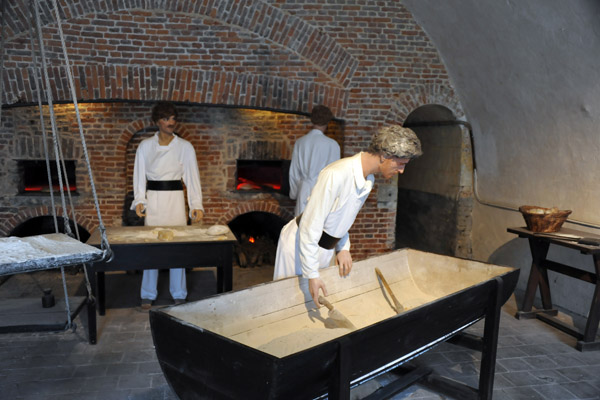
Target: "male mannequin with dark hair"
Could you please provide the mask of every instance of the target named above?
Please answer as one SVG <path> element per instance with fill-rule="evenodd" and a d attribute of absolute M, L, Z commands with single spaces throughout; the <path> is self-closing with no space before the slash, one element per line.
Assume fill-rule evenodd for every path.
<path fill-rule="evenodd" d="M 145 217 L 145 226 L 168 226 L 187 225 L 187 219 L 182 181 L 186 184 L 188 202 L 192 223 L 198 223 L 204 216 L 200 178 L 195 151 L 191 143 L 174 134 L 178 114 L 174 104 L 166 102 L 158 102 L 152 110 L 152 119 L 159 129 L 156 134 L 140 143 L 136 152 L 133 181 L 134 189 L 134 199 L 131 206 L 139 217 Z M 144 270 L 141 289 L 142 309 L 149 309 L 157 296 L 158 270 Z M 187 296 L 185 268 L 170 268 L 170 292 L 176 304 L 184 302 Z"/>
<path fill-rule="evenodd" d="M 289 174 L 290 192 L 289 197 L 296 200 L 295 215 L 300 215 L 303 211 L 310 193 L 319 173 L 324 167 L 340 158 L 340 148 L 337 142 L 325 135 L 329 123 L 333 118 L 333 114 L 329 108 L 323 105 L 317 105 L 312 110 L 311 117 L 312 129 L 305 135 L 296 141 L 293 151 Z"/>

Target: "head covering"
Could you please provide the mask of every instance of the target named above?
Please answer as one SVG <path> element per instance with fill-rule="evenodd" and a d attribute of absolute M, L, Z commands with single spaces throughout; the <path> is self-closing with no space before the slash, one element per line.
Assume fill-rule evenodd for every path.
<path fill-rule="evenodd" d="M 382 127 L 373 135 L 371 143 L 369 147 L 369 152 L 378 154 L 383 153 L 385 156 L 411 159 L 422 155 L 421 144 L 417 136 L 411 129 L 403 127 L 399 125 L 388 125 Z"/>
<path fill-rule="evenodd" d="M 312 109 L 311 116 L 311 121 L 313 125 L 321 126 L 326 125 L 334 118 L 333 114 L 329 108 L 323 105 L 317 105 Z"/>

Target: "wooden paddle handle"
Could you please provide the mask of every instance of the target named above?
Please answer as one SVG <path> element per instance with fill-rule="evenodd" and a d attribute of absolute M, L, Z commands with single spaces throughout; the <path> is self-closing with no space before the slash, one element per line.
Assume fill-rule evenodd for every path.
<path fill-rule="evenodd" d="M 384 286 L 391 298 L 394 303 L 396 310 L 397 314 L 404 310 L 403 306 L 401 304 L 397 299 L 393 293 L 391 289 L 383 275 L 380 270 L 376 266 L 375 271 L 377 275 L 382 282 Z"/>
<path fill-rule="evenodd" d="M 318 298 L 319 303 L 326 306 L 330 311 L 334 309 L 333 305 L 327 300 L 322 296 L 320 295 Z"/>

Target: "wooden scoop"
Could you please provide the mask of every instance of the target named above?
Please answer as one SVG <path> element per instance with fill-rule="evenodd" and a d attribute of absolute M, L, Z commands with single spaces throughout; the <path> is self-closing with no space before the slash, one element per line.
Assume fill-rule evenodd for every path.
<path fill-rule="evenodd" d="M 397 315 L 404 311 L 404 307 L 402 305 L 395 296 L 392 291 L 386 280 L 380 270 L 376 266 L 375 271 L 377 275 L 383 284 L 385 288 L 390 296 L 394 304 L 396 311 Z"/>
<path fill-rule="evenodd" d="M 320 304 L 324 305 L 329 309 L 328 317 L 325 321 L 325 328 L 344 328 L 352 330 L 357 330 L 356 326 L 353 325 L 351 321 L 346 318 L 341 312 L 335 309 L 331 303 L 322 296 L 319 296 L 318 300 Z"/>

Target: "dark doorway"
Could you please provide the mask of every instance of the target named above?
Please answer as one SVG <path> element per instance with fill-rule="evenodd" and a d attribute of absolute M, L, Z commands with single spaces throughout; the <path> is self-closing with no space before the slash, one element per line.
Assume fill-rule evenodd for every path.
<path fill-rule="evenodd" d="M 423 156 L 411 161 L 403 174 L 398 176 L 398 196 L 396 226 L 396 248 L 408 247 L 425 251 L 454 256 L 457 242 L 457 216 L 459 208 L 458 196 L 460 191 L 462 131 L 460 126 L 452 124 L 456 119 L 450 110 L 445 107 L 436 105 L 426 105 L 414 110 L 407 118 L 403 125 L 414 130 L 422 143 Z"/>

